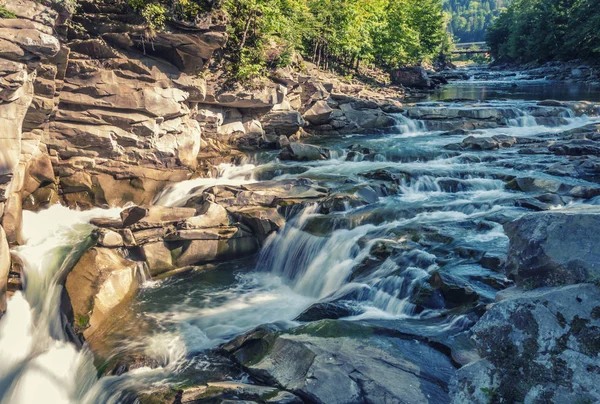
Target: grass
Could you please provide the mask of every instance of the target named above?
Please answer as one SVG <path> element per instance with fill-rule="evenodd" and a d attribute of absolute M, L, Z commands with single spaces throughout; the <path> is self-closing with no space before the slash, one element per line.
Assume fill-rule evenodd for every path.
<path fill-rule="evenodd" d="M 0 5 L 0 18 L 5 19 L 12 19 L 17 18 L 17 15 L 13 12 L 9 11 L 4 5 Z"/>

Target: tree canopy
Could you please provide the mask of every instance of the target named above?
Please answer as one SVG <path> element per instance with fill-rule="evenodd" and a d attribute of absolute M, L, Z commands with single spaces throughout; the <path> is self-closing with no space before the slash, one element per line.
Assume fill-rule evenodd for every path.
<path fill-rule="evenodd" d="M 374 64 L 384 68 L 430 60 L 439 54 L 442 46 L 447 45 L 446 19 L 442 9 L 442 0 L 225 0 L 221 3 L 207 0 L 128 0 L 129 4 L 147 20 L 147 24 L 153 29 L 162 29 L 167 21 L 163 17 L 194 19 L 195 15 L 215 7 L 222 7 L 229 16 L 229 42 L 227 55 L 233 75 L 242 78 L 258 75 L 268 67 L 288 65 L 294 52 L 298 52 L 306 58 L 323 67 L 337 66 L 354 67 L 360 62 Z"/>
<path fill-rule="evenodd" d="M 494 20 L 511 2 L 511 0 L 444 0 L 444 10 L 451 14 L 450 32 L 462 42 L 479 42 L 484 41 L 487 30 Z"/>
<path fill-rule="evenodd" d="M 591 61 L 600 61 L 600 0 L 515 0 L 499 17 L 490 27 L 487 37 L 487 42 L 490 47 L 492 56 L 497 60 L 523 63 L 532 61 L 541 62 L 553 60 L 568 60 L 581 59 Z"/>
<path fill-rule="evenodd" d="M 441 0 L 226 0 L 224 6 L 231 18 L 230 39 L 234 66 L 238 67 L 237 74 L 243 77 L 258 72 L 267 64 L 284 65 L 288 63 L 291 52 L 296 51 L 319 65 L 327 68 L 332 64 L 350 67 L 355 66 L 362 61 L 384 67 L 393 67 L 431 59 L 439 53 L 447 37 Z M 273 58 L 268 51 L 277 47 L 281 52 Z"/>

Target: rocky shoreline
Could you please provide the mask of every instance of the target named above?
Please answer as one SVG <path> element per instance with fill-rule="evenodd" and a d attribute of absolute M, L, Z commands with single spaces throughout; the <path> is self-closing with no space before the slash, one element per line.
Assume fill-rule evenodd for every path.
<path fill-rule="evenodd" d="M 600 194 L 600 124 L 594 122 L 563 130 L 571 118 L 600 116 L 600 105 L 589 102 L 540 101 L 517 107 L 467 101 L 407 104 L 402 86 L 379 90 L 353 84 L 306 64 L 305 70 L 279 69 L 257 89 L 224 89 L 216 73 L 198 74 L 227 40 L 222 14 L 209 15 L 194 30 L 170 28 L 146 44 L 139 26 L 118 3 L 85 1 L 74 16 L 31 0 L 16 0 L 4 5 L 18 18 L 0 20 L 0 313 L 6 310 L 6 298 L 22 288 L 23 263 L 10 249 L 20 245 L 23 210 L 39 211 L 57 203 L 81 211 L 97 207 L 120 207 L 120 217 L 92 219 L 95 229 L 66 275 L 61 309 L 68 335 L 79 345 L 100 346 L 145 280 L 166 278 L 216 262 L 225 262 L 256 255 L 274 235 L 308 208 L 325 216 L 375 204 L 380 198 L 398 196 L 417 173 L 383 165 L 387 161 L 427 161 L 428 155 L 393 155 L 355 143 L 340 150 L 321 145 L 322 139 L 361 134 L 397 133 L 399 126 L 419 123 L 424 131 L 436 131 L 441 138 L 463 137 L 442 147 L 445 156 L 469 162 L 498 161 L 489 152 L 556 158 L 556 163 L 505 163 L 519 175 L 498 173 L 492 179 L 519 196 L 508 203 L 531 212 L 517 217 L 499 215 L 474 223 L 480 231 L 501 226 L 510 243 L 506 254 L 461 246 L 434 225 L 397 235 L 392 228 L 372 241 L 357 236 L 355 243 L 368 251 L 347 276 L 353 282 L 371 278 L 387 261 L 410 273 L 415 262 L 427 269 L 411 279 L 407 304 L 414 313 L 442 310 L 438 319 L 348 321 L 343 318 L 364 314 L 352 301 L 357 291 L 331 295 L 305 309 L 293 323 L 263 325 L 209 351 L 226 363 L 211 381 L 147 391 L 141 389 L 131 392 L 142 403 L 224 403 L 233 401 L 267 403 L 442 402 L 592 402 L 600 400 L 600 315 L 599 260 L 595 227 L 600 215 L 596 201 Z M 258 151 L 267 151 L 283 161 L 318 162 L 342 157 L 349 162 L 382 162 L 382 167 L 357 173 L 365 182 L 292 178 L 270 180 L 280 174 L 265 172 L 261 180 L 232 185 L 201 186 L 177 201 L 160 201 L 175 183 L 210 176 L 220 163 L 237 163 Z M 360 211 L 344 218 L 314 217 L 301 228 L 309 234 L 328 237 L 336 229 L 370 223 Z M 103 374 L 119 375 L 154 363 L 143 357 L 119 357 L 101 365 Z M 522 126 L 526 119 L 554 130 L 535 136 L 482 135 L 476 131 Z M 435 180 L 437 193 L 468 189 L 469 171 L 460 176 Z M 597 81 L 597 70 L 579 68 L 559 78 Z M 457 316 L 468 324 L 464 331 L 430 325 Z M 563 66 L 547 65 L 538 74 L 559 74 Z M 383 223 L 389 218 L 375 209 L 374 220 Z M 83 32 L 68 26 L 71 20 L 85 28 Z M 554 178 L 540 178 L 526 173 L 539 172 Z M 588 185 L 572 184 L 572 179 L 587 181 Z M 453 78 L 449 72 L 436 81 Z"/>

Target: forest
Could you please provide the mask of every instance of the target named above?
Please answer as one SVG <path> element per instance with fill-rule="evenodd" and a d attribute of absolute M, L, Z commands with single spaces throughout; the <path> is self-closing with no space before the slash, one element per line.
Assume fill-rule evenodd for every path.
<path fill-rule="evenodd" d="M 496 17 L 510 4 L 511 0 L 444 0 L 444 10 L 451 14 L 451 20 L 449 25 L 449 29 L 459 42 L 481 42 L 485 40 L 485 35 L 488 28 Z"/>
<path fill-rule="evenodd" d="M 289 65 L 294 52 L 324 68 L 336 66 L 355 69 L 361 62 L 384 68 L 389 68 L 431 60 L 438 55 L 443 47 L 447 48 L 450 42 L 446 27 L 447 23 L 440 0 L 226 0 L 222 3 L 196 0 L 160 0 L 160 2 L 144 0 L 128 0 L 132 8 L 145 18 L 148 26 L 154 30 L 164 29 L 169 20 L 194 19 L 200 13 L 209 9 L 222 8 L 229 16 L 229 41 L 227 51 L 228 66 L 234 78 L 243 79 L 261 75 L 268 68 Z"/>
<path fill-rule="evenodd" d="M 542 62 L 554 60 L 571 60 L 580 59 L 588 61 L 600 61 L 600 0 L 516 0 L 497 18 L 488 30 L 487 39 L 492 55 L 496 61 L 521 63 L 534 62 Z"/>

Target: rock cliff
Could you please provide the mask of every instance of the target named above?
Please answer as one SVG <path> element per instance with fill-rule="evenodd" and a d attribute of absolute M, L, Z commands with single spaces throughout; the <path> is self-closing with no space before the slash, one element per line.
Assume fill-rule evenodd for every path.
<path fill-rule="evenodd" d="M 194 177 L 207 175 L 213 164 L 238 161 L 249 149 L 282 147 L 288 144 L 280 137 L 296 139 L 306 134 L 303 128 L 314 133 L 341 133 L 360 130 L 387 130 L 396 124 L 392 114 L 401 111 L 401 104 L 360 86 L 350 85 L 307 64 L 302 71 L 292 68 L 275 70 L 270 79 L 254 84 L 251 89 L 224 84 L 219 69 L 209 68 L 215 52 L 222 52 L 227 42 L 226 17 L 220 10 L 208 12 L 192 24 L 170 23 L 163 31 L 149 33 L 140 18 L 125 2 L 80 0 L 74 11 L 57 1 L 5 0 L 0 3 L 14 18 L 0 18 L 0 222 L 3 228 L 0 251 L 8 251 L 8 246 L 21 244 L 21 209 L 36 210 L 58 203 L 78 209 L 107 206 L 123 206 L 128 203 L 150 206 L 159 192 L 171 184 Z M 5 280 L 10 264 L 3 253 L 0 278 Z M 0 282 L 0 292 L 4 301 L 5 282 Z"/>

